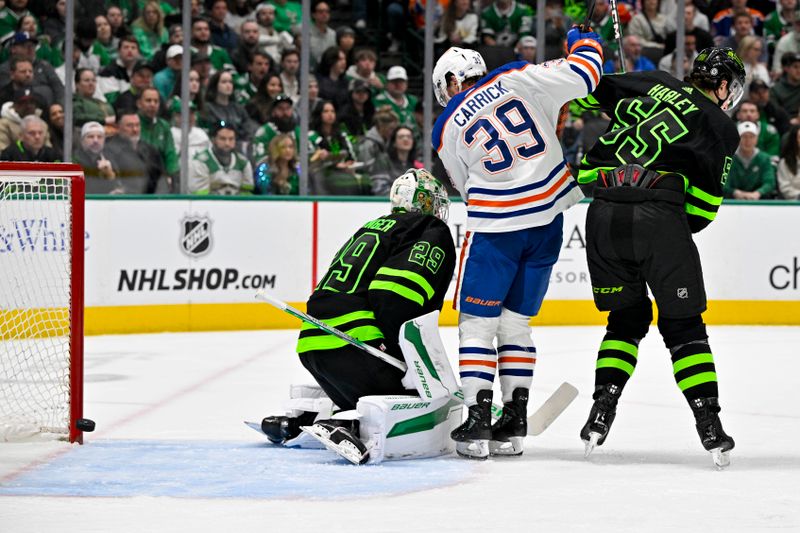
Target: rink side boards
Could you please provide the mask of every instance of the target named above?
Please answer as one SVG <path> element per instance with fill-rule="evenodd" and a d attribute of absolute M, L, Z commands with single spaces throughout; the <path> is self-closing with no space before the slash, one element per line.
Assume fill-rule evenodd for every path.
<path fill-rule="evenodd" d="M 384 199 L 305 199 L 160 197 L 92 197 L 87 200 L 86 235 L 86 334 L 296 328 L 300 323 L 287 314 L 254 301 L 253 294 L 262 287 L 299 309 L 339 247 L 359 225 L 388 211 Z M 800 216 L 800 204 L 786 202 L 733 202 L 724 204 L 715 223 L 696 237 L 703 264 L 710 307 L 705 317 L 708 324 L 800 324 L 800 241 L 789 236 Z M 545 304 L 534 325 L 602 325 L 606 318 L 593 307 L 585 258 L 583 225 L 588 204 L 584 202 L 566 212 L 561 257 L 555 266 Z M 450 216 L 451 233 L 459 244 L 463 238 L 466 214 L 463 204 L 454 199 Z M 447 300 L 439 322 L 443 325 L 456 325 L 456 314 Z M 41 242 L 52 243 L 52 235 L 46 234 Z M 43 227 L 57 227 L 59 221 L 51 221 Z"/>

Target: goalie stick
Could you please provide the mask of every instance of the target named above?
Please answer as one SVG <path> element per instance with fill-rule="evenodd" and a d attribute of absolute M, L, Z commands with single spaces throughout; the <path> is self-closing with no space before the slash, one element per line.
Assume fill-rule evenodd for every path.
<path fill-rule="evenodd" d="M 373 356 L 378 358 L 405 372 L 409 369 L 406 364 L 383 352 L 318 319 L 311 316 L 269 295 L 265 291 L 261 290 L 256 293 L 255 298 L 271 305 L 297 318 L 341 339 Z M 539 409 L 527 418 L 529 435 L 539 435 L 567 408 L 577 395 L 577 389 L 565 381 L 542 405 Z M 461 390 L 451 392 L 451 397 L 464 404 L 464 397 Z M 492 409 L 493 418 L 498 418 L 502 413 L 502 407 L 497 405 L 493 404 Z"/>

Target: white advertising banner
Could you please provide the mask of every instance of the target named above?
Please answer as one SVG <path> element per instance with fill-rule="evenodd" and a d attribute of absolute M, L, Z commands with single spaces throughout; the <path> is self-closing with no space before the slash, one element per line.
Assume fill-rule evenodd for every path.
<path fill-rule="evenodd" d="M 155 200 L 91 200 L 87 202 L 86 233 L 86 306 L 112 306 L 205 303 L 250 303 L 257 288 L 265 287 L 283 301 L 304 302 L 317 279 L 324 273 L 337 250 L 360 225 L 389 211 L 388 202 L 318 202 L 314 232 L 314 203 L 298 201 Z M 702 258 L 709 300 L 800 300 L 800 239 L 795 237 L 800 220 L 800 206 L 778 205 L 724 205 L 716 222 L 695 237 Z M 565 213 L 563 246 L 560 259 L 553 269 L 547 300 L 591 300 L 591 288 L 586 264 L 584 222 L 588 204 L 579 204 Z M 455 241 L 463 241 L 466 213 L 463 204 L 452 203 L 449 224 Z M 316 257 L 316 274 L 311 271 Z"/>
<path fill-rule="evenodd" d="M 311 270 L 312 202 L 282 202 L 166 200 L 111 200 L 87 202 L 86 231 L 86 307 L 167 304 L 234 302 L 253 302 L 255 290 L 263 287 L 272 290 L 279 299 L 295 300 L 310 289 Z"/>

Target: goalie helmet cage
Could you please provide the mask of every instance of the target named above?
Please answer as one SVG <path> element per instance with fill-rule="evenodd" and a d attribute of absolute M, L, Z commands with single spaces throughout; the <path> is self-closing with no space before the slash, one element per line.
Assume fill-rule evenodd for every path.
<path fill-rule="evenodd" d="M 82 418 L 83 401 L 84 231 L 85 180 L 81 167 L 77 164 L 0 162 L 0 440 L 14 440 L 44 434 L 55 434 L 72 442 L 82 443 L 83 433 L 76 422 Z"/>

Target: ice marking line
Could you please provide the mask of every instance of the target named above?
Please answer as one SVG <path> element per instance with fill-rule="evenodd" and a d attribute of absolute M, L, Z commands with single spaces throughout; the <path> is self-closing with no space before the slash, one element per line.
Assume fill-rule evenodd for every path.
<path fill-rule="evenodd" d="M 121 419 L 111 423 L 102 430 L 86 435 L 87 439 L 95 440 L 96 436 L 118 429 L 134 420 L 149 414 L 190 393 L 201 388 L 211 382 L 252 363 L 269 352 L 276 344 L 267 349 L 255 354 L 205 378 L 178 391 L 160 401 L 155 402 Z M 69 446 L 38 458 L 0 478 L 0 485 L 6 484 L 20 475 L 48 462 L 52 461 L 73 450 L 73 446 Z"/>

